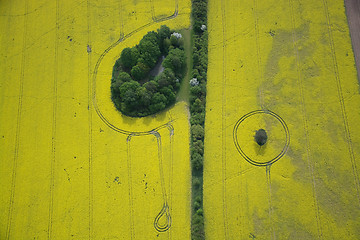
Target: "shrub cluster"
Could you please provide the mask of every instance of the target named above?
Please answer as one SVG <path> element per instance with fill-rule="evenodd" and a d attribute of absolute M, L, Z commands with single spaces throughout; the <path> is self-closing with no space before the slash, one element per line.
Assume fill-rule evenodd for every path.
<path fill-rule="evenodd" d="M 190 120 L 191 128 L 191 158 L 193 179 L 192 184 L 193 193 L 192 200 L 192 240 L 200 240 L 205 239 L 203 205 L 203 189 L 202 185 L 203 181 L 203 166 L 204 144 L 205 111 L 206 97 L 207 67 L 208 35 L 206 27 L 207 21 L 207 0 L 192 0 L 193 39 L 193 63 L 192 78 L 190 81 L 190 110 L 191 116 Z"/>
<path fill-rule="evenodd" d="M 181 34 L 171 31 L 167 26 L 163 25 L 158 30 L 149 32 L 140 40 L 139 44 L 131 48 L 125 48 L 121 53 L 120 57 L 116 62 L 113 68 L 111 83 L 111 97 L 117 109 L 126 115 L 134 117 L 141 117 L 153 114 L 162 110 L 175 102 L 177 93 L 179 89 L 186 63 L 183 47 L 183 39 Z M 156 76 L 151 76 L 150 71 L 164 58 L 162 63 L 163 71 Z"/>

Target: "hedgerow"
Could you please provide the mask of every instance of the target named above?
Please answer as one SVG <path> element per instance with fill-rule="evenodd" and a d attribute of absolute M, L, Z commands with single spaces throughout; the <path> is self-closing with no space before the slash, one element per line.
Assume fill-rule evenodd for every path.
<path fill-rule="evenodd" d="M 203 163 L 205 128 L 206 87 L 207 77 L 207 72 L 208 54 L 207 56 L 208 46 L 207 19 L 207 0 L 192 0 L 192 15 L 193 37 L 193 63 L 192 78 L 190 82 L 190 109 L 191 139 L 190 148 L 191 154 L 192 174 L 193 178 L 192 185 L 192 207 L 191 234 L 193 240 L 205 240 L 203 203 Z"/>

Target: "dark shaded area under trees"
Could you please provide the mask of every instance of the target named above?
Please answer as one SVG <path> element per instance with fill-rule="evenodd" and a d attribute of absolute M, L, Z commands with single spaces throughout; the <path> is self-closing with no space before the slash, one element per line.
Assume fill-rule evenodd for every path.
<path fill-rule="evenodd" d="M 161 111 L 175 103 L 177 93 L 179 89 L 181 80 L 183 76 L 186 64 L 185 59 L 185 54 L 183 48 L 183 39 L 180 34 L 175 33 L 163 24 L 158 30 L 149 32 L 140 40 L 139 44 L 131 48 L 125 48 L 121 53 L 120 57 L 114 64 L 111 82 L 111 97 L 115 107 L 125 115 L 133 117 L 144 117 Z M 164 68 L 163 72 L 154 77 L 149 74 L 163 55 L 165 57 L 162 63 Z"/>

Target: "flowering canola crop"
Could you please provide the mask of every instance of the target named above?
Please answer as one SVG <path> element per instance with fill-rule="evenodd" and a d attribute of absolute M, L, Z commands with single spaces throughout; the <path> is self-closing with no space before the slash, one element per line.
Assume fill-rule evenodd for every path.
<path fill-rule="evenodd" d="M 357 239 L 360 234 L 360 189 L 359 185 L 360 165 L 360 94 L 347 22 L 343 2 L 326 0 L 318 1 L 272 1 L 258 0 L 250 1 L 210 0 L 208 7 L 209 54 L 205 140 L 204 177 L 204 196 L 205 230 L 207 239 Z M 267 142 L 261 147 L 254 140 L 254 135 L 260 128 L 267 132 Z"/>
<path fill-rule="evenodd" d="M 0 62 L 0 182 L 0 239 L 188 239 L 190 235 L 190 198 L 189 129 L 186 103 L 180 102 L 164 113 L 140 119 L 126 118 L 115 110 L 110 98 L 110 83 L 112 68 L 122 49 L 134 45 L 149 31 L 157 30 L 163 23 L 174 29 L 188 28 L 190 24 L 190 1 L 152 1 L 102 1 L 98 0 L 76 1 L 15 0 L 0 2 Z"/>

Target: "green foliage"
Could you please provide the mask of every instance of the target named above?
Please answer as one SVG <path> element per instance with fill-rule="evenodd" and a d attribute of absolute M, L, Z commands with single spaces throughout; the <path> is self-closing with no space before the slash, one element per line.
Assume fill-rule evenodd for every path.
<path fill-rule="evenodd" d="M 258 131 L 257 129 L 255 136 L 255 140 L 259 146 L 260 146 L 264 145 L 267 141 L 268 138 L 267 135 L 266 131 L 263 129 L 259 129 Z"/>
<path fill-rule="evenodd" d="M 198 203 L 200 202 L 194 202 L 193 208 L 196 210 L 200 208 L 202 206 Z"/>
<path fill-rule="evenodd" d="M 158 91 L 159 84 L 156 81 L 152 80 L 144 84 L 144 87 L 150 92 L 154 93 Z"/>
<path fill-rule="evenodd" d="M 164 71 L 155 78 L 155 81 L 157 81 L 160 88 L 171 85 L 174 86 L 175 82 L 176 82 L 176 78 L 174 73 L 172 69 L 170 68 L 165 68 Z"/>
<path fill-rule="evenodd" d="M 113 75 L 111 81 L 111 97 L 116 108 L 126 115 L 136 117 L 146 116 L 160 111 L 173 104 L 176 100 L 176 94 L 179 89 L 181 76 L 185 68 L 185 56 L 184 51 L 176 47 L 182 45 L 182 38 L 178 39 L 175 44 L 176 46 L 172 45 L 170 38 L 172 33 L 168 26 L 162 25 L 157 32 L 149 32 L 140 40 L 139 44 L 131 48 L 125 48 L 121 53 L 120 57 L 115 63 L 113 70 Z M 156 77 L 150 76 L 149 72 L 155 66 L 161 55 L 166 55 L 162 65 L 166 69 Z"/>
<path fill-rule="evenodd" d="M 170 50 L 168 55 L 167 56 L 164 60 L 162 64 L 165 68 L 169 68 L 172 69 L 177 76 L 183 72 L 185 67 L 185 55 L 184 51 L 178 48 L 176 48 L 171 50 Z"/>
<path fill-rule="evenodd" d="M 158 35 L 159 41 L 161 45 L 160 46 L 160 50 L 163 55 L 167 55 L 168 51 L 168 49 L 170 46 L 171 45 L 170 40 L 171 32 L 170 28 L 165 25 L 162 25 L 158 31 Z"/>
<path fill-rule="evenodd" d="M 137 89 L 137 93 L 139 97 L 140 103 L 139 103 L 143 108 L 147 108 L 150 104 L 153 96 L 153 93 L 149 91 L 143 86 Z"/>
<path fill-rule="evenodd" d="M 196 196 L 194 200 L 194 204 L 193 206 L 195 214 L 197 213 L 197 215 L 201 216 L 203 215 L 202 210 L 202 200 L 201 196 Z M 194 221 L 197 223 L 199 223 L 199 221 Z"/>
<path fill-rule="evenodd" d="M 134 80 L 139 81 L 142 79 L 143 79 L 143 78 L 145 74 L 141 67 L 139 65 L 135 65 L 131 70 L 131 76 L 132 76 Z"/>
<path fill-rule="evenodd" d="M 163 40 L 170 37 L 171 33 L 171 32 L 170 28 L 165 25 L 163 25 L 159 28 L 161 29 L 158 29 L 158 34 L 160 41 L 164 41 Z"/>
<path fill-rule="evenodd" d="M 177 47 L 179 47 L 179 40 L 176 36 L 172 35 L 170 38 L 170 42 L 172 46 Z"/>
<path fill-rule="evenodd" d="M 190 109 L 192 113 L 199 113 L 204 111 L 205 110 L 204 103 L 198 98 L 193 102 L 195 103 L 191 104 L 191 108 Z"/>
<path fill-rule="evenodd" d="M 197 177 L 193 177 L 193 187 L 197 189 L 201 186 L 201 180 Z"/>
<path fill-rule="evenodd" d="M 128 82 L 132 80 L 131 76 L 127 73 L 125 72 L 120 72 L 118 76 L 118 79 L 123 82 Z"/>
<path fill-rule="evenodd" d="M 166 106 L 167 99 L 166 98 L 164 95 L 158 92 L 154 94 L 151 100 L 150 111 L 153 113 L 157 112 L 165 108 Z"/>
<path fill-rule="evenodd" d="M 204 220 L 203 211 L 200 207 L 200 209 L 198 209 L 192 217 L 192 226 L 191 230 L 192 240 L 198 240 L 205 239 L 204 224 Z"/>
<path fill-rule="evenodd" d="M 123 50 L 120 57 L 120 61 L 123 67 L 127 69 L 130 69 L 136 64 L 139 57 L 139 52 L 137 48 L 135 47 L 131 48 L 127 48 L 123 49 Z"/>
<path fill-rule="evenodd" d="M 137 82 L 133 80 L 129 81 L 131 82 L 126 82 L 119 87 L 119 94 L 120 98 L 124 104 L 120 107 L 125 111 L 133 111 L 133 109 L 137 107 L 138 103 L 139 97 L 137 93 L 137 90 L 140 86 L 141 85 Z"/>
<path fill-rule="evenodd" d="M 202 93 L 202 89 L 201 86 L 194 86 L 190 88 L 190 93 L 194 96 L 198 97 L 197 98 L 201 97 Z"/>
<path fill-rule="evenodd" d="M 160 93 L 162 94 L 166 97 L 167 101 L 166 100 L 166 105 L 169 105 L 174 103 L 176 99 L 176 96 L 172 90 L 168 87 L 164 87 L 160 89 Z"/>
<path fill-rule="evenodd" d="M 111 89 L 112 95 L 118 95 L 119 93 L 119 88 L 124 82 L 128 82 L 132 80 L 132 79 L 128 73 L 121 71 L 116 73 L 118 74 L 118 75 L 112 78 L 111 85 Z"/>
<path fill-rule="evenodd" d="M 203 155 L 204 151 L 204 146 L 203 141 L 199 140 L 195 140 L 197 141 L 193 141 L 191 148 L 191 153 L 197 153 L 201 155 Z"/>
<path fill-rule="evenodd" d="M 193 59 L 193 66 L 192 77 L 197 79 L 200 85 L 190 87 L 190 108 L 191 116 L 190 120 L 192 141 L 191 146 L 191 159 L 193 175 L 198 176 L 199 180 L 198 182 L 201 183 L 203 174 L 202 170 L 203 162 L 204 146 L 203 142 L 204 136 L 205 112 L 207 69 L 208 60 L 207 55 L 208 37 L 206 29 L 201 29 L 203 25 L 207 25 L 207 0 L 192 0 L 192 25 L 194 33 L 193 40 L 194 43 L 192 61 Z M 193 181 L 193 208 L 191 234 L 192 240 L 205 240 L 204 223 L 204 216 L 202 208 L 202 187 L 196 187 Z"/>
<path fill-rule="evenodd" d="M 163 48 L 162 53 L 165 55 L 167 55 L 170 47 L 171 46 L 171 42 L 169 38 L 167 38 L 163 40 L 163 46 L 162 44 Z"/>
<path fill-rule="evenodd" d="M 156 32 L 148 32 L 150 33 L 146 34 L 140 42 L 138 46 L 141 56 L 142 60 L 143 58 L 143 63 L 149 67 L 149 68 L 153 68 L 161 54 L 159 43 L 159 40 Z"/>
<path fill-rule="evenodd" d="M 153 31 L 149 32 L 145 35 L 144 36 L 140 42 L 139 46 L 141 45 L 141 41 L 149 41 L 156 45 L 159 45 L 159 37 L 157 32 Z"/>
<path fill-rule="evenodd" d="M 205 119 L 205 112 L 200 112 L 202 113 L 195 113 L 191 114 L 191 118 L 190 121 L 191 125 L 204 125 Z"/>
<path fill-rule="evenodd" d="M 194 152 L 191 157 L 191 160 L 193 169 L 197 170 L 201 170 L 203 166 L 203 155 L 202 157 L 199 153 L 195 152 Z"/>
<path fill-rule="evenodd" d="M 191 126 L 191 136 L 192 134 L 193 141 L 199 140 L 203 140 L 204 136 L 204 130 L 203 126 L 196 124 Z"/>
<path fill-rule="evenodd" d="M 118 76 L 119 72 L 122 70 L 121 63 L 121 59 L 119 59 L 121 58 L 117 59 L 113 67 L 112 78 L 116 78 L 114 77 Z"/>

